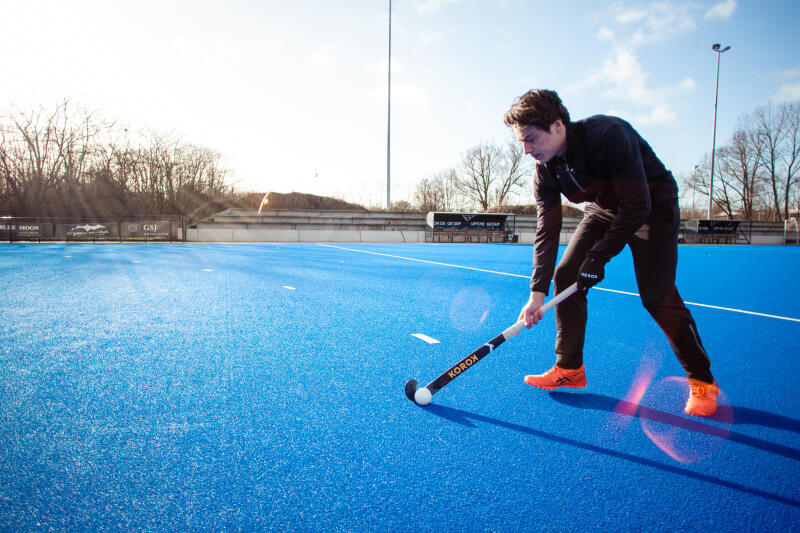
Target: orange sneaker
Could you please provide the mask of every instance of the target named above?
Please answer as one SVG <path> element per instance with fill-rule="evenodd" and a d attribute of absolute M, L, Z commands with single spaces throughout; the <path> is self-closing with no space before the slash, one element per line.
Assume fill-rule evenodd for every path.
<path fill-rule="evenodd" d="M 717 409 L 717 397 L 720 390 L 715 381 L 711 384 L 689 378 L 690 394 L 684 409 L 685 414 L 697 416 L 710 416 L 716 413 Z"/>
<path fill-rule="evenodd" d="M 585 370 L 583 365 L 578 369 L 573 370 L 560 368 L 557 365 L 552 368 L 543 374 L 537 375 L 527 375 L 524 379 L 525 383 L 542 389 L 551 390 L 559 387 L 582 388 L 587 385 L 585 374 Z"/>

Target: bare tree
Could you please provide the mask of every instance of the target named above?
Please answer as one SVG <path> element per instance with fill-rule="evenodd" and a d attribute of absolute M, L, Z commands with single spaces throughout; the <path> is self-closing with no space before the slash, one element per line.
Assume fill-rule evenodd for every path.
<path fill-rule="evenodd" d="M 679 197 L 681 204 L 681 216 L 685 218 L 700 218 L 699 211 L 698 206 L 703 204 L 703 196 L 707 196 L 707 189 L 702 188 L 701 178 L 699 175 L 700 165 L 696 164 L 692 173 L 681 172 L 676 177 L 680 184 L 679 191 Z M 691 201 L 691 210 L 687 210 L 684 206 Z M 700 196 L 698 205 L 698 196 Z"/>
<path fill-rule="evenodd" d="M 723 209 L 731 218 L 737 210 L 736 216 L 752 220 L 760 181 L 758 174 L 761 166 L 761 146 L 751 131 L 746 127 L 739 127 L 733 135 L 731 145 L 721 148 L 718 152 L 720 179 L 724 196 Z"/>
<path fill-rule="evenodd" d="M 406 200 L 400 200 L 395 202 L 392 202 L 391 207 L 391 211 L 396 212 L 412 212 L 417 211 L 412 204 Z"/>
<path fill-rule="evenodd" d="M 454 211 L 457 207 L 459 194 L 456 171 L 452 169 L 441 172 L 430 178 L 423 178 L 417 185 L 414 196 L 414 201 L 417 209 L 423 212 L 436 211 Z"/>
<path fill-rule="evenodd" d="M 795 102 L 790 104 L 785 104 L 787 115 L 785 149 L 782 158 L 785 194 L 784 201 L 784 219 L 790 218 L 790 206 L 791 198 L 796 197 L 795 186 L 800 179 L 800 102 Z"/>
<path fill-rule="evenodd" d="M 13 213 L 39 212 L 45 210 L 49 214 L 60 214 L 73 193 L 83 185 L 83 173 L 91 156 L 93 139 L 104 126 L 83 109 L 75 110 L 68 100 L 64 100 L 51 109 L 41 108 L 30 112 L 12 111 L 1 117 L 2 143 L 0 158 L 6 192 L 12 196 L 3 203 L 11 204 Z"/>
<path fill-rule="evenodd" d="M 5 214 L 20 216 L 51 216 L 96 217 L 138 214 L 188 214 L 218 198 L 233 194 L 233 190 L 226 182 L 228 171 L 222 167 L 220 154 L 202 147 L 187 144 L 172 136 L 151 134 L 138 145 L 131 145 L 126 129 L 124 136 L 111 124 L 65 101 L 49 109 L 42 108 L 31 112 L 13 111 L 0 116 L 0 206 Z"/>
<path fill-rule="evenodd" d="M 0 121 L 0 209 L 3 214 L 14 213 L 19 209 L 18 205 L 18 201 L 21 196 L 19 189 L 19 184 L 15 178 L 13 157 L 10 152 L 11 148 L 8 138 L 11 135 L 4 123 Z"/>
<path fill-rule="evenodd" d="M 500 168 L 498 170 L 499 176 L 496 186 L 495 193 L 497 205 L 505 205 L 509 194 L 514 192 L 517 188 L 525 185 L 526 177 L 532 175 L 531 170 L 527 164 L 522 144 L 515 140 L 508 143 L 502 157 Z"/>
<path fill-rule="evenodd" d="M 484 211 L 489 208 L 492 197 L 492 190 L 495 183 L 499 178 L 502 165 L 503 154 L 501 148 L 495 144 L 484 142 L 469 149 L 462 154 L 462 172 L 459 178 L 459 189 L 465 197 L 478 205 Z"/>
<path fill-rule="evenodd" d="M 789 207 L 795 185 L 800 177 L 800 137 L 800 124 L 800 102 L 776 104 L 770 104 L 758 108 L 752 116 L 755 134 L 761 147 L 761 162 L 766 172 L 765 181 L 770 190 L 774 219 L 778 220 L 789 217 Z"/>
<path fill-rule="evenodd" d="M 769 217 L 778 220 L 788 217 L 793 202 L 797 197 L 796 186 L 800 176 L 800 103 L 774 105 L 770 104 L 759 108 L 751 114 L 741 116 L 729 144 L 718 149 L 716 153 L 719 172 L 715 177 L 714 206 L 730 217 L 753 219 Z M 709 193 L 709 174 L 708 155 L 696 168 L 696 172 L 682 181 L 685 187 L 707 197 Z"/>

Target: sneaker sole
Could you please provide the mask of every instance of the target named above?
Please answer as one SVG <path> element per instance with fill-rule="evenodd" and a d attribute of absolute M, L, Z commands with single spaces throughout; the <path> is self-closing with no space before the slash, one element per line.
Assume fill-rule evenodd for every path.
<path fill-rule="evenodd" d="M 712 410 L 714 411 L 708 412 L 698 412 L 684 409 L 685 413 L 691 416 L 706 417 L 712 416 L 717 413 L 717 409 Z"/>
<path fill-rule="evenodd" d="M 525 383 L 531 386 L 545 390 L 552 390 L 565 387 L 568 388 L 583 388 L 587 386 L 587 383 L 579 384 L 569 384 L 550 386 L 544 386 L 536 384 L 530 383 L 525 379 Z"/>

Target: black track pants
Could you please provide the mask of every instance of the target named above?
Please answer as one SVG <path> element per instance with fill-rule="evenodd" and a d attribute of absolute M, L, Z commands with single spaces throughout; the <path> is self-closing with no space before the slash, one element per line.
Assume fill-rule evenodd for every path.
<path fill-rule="evenodd" d="M 642 226 L 628 244 L 632 252 L 636 278 L 643 305 L 665 333 L 673 350 L 689 378 L 711 383 L 710 361 L 704 349 L 695 323 L 679 294 L 675 285 L 677 261 L 677 239 L 680 217 L 677 201 L 670 201 L 654 206 L 646 224 Z M 576 281 L 578 271 L 587 253 L 609 228 L 614 215 L 594 204 L 587 204 L 585 214 L 555 271 L 554 282 L 556 295 Z M 578 368 L 583 362 L 583 352 L 587 315 L 587 301 L 585 293 L 579 292 L 556 307 L 557 339 L 556 344 L 557 364 L 563 368 Z"/>

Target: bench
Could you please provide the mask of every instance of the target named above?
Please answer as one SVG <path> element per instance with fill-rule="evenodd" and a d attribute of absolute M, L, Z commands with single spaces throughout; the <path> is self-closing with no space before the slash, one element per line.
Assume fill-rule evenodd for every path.
<path fill-rule="evenodd" d="M 751 222 L 744 220 L 691 219 L 686 221 L 683 234 L 684 236 L 683 242 L 690 243 L 731 244 L 750 244 L 751 240 Z"/>
<path fill-rule="evenodd" d="M 479 243 L 483 242 L 490 243 L 498 243 L 507 242 L 507 235 L 505 231 L 496 230 L 474 229 L 437 229 L 433 231 L 433 242 L 440 242 L 454 243 L 458 242 L 471 243 Z"/>

